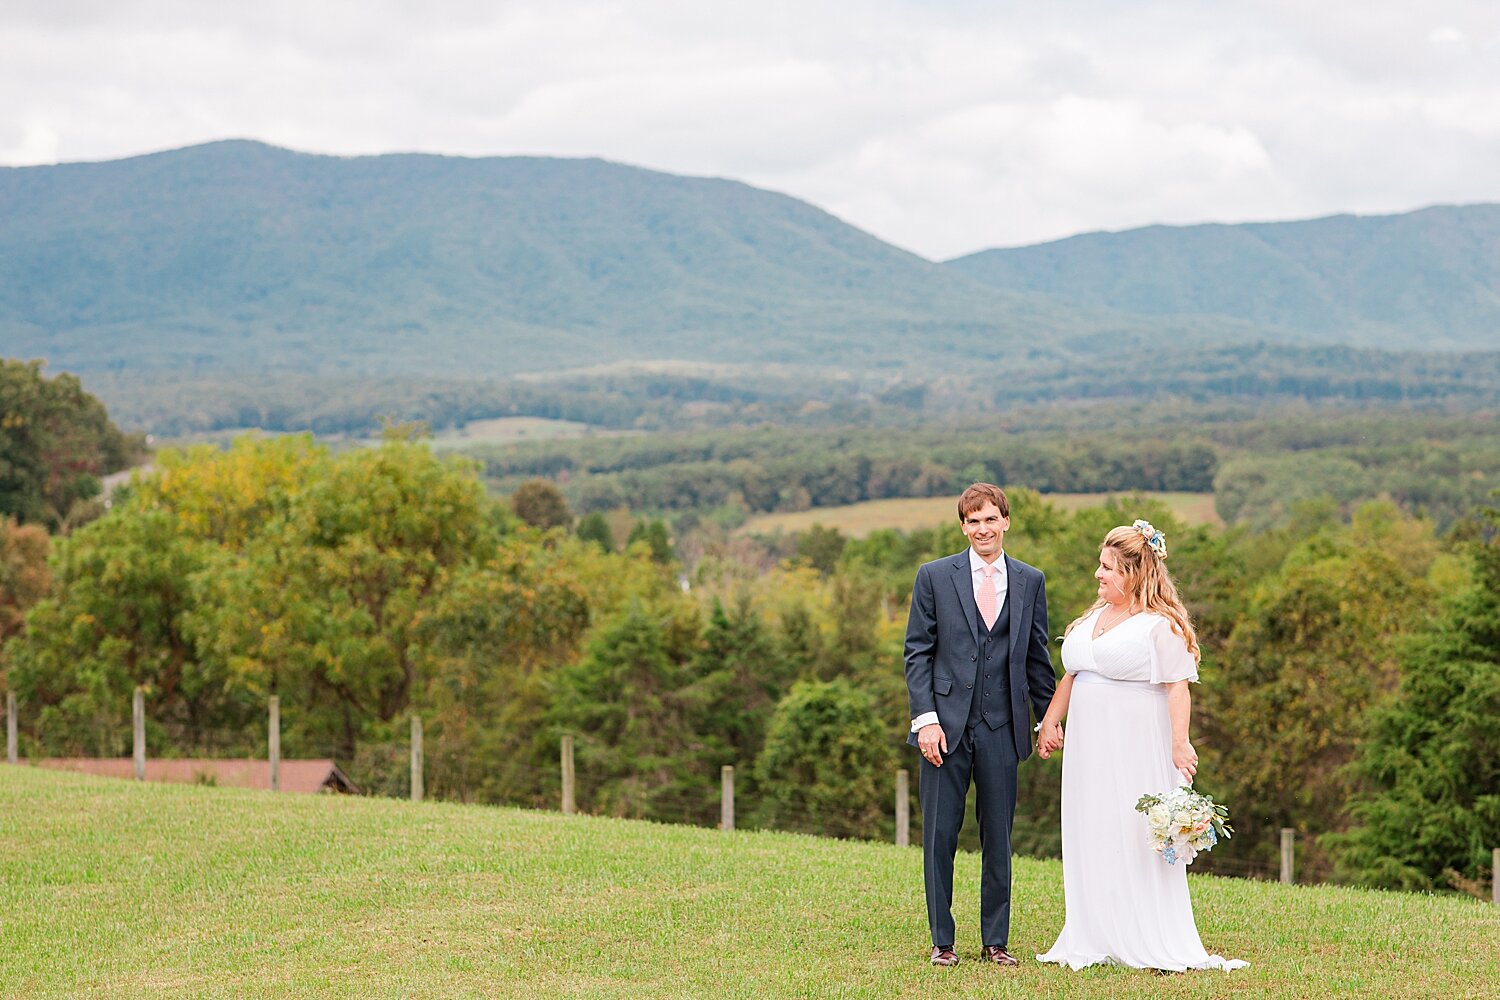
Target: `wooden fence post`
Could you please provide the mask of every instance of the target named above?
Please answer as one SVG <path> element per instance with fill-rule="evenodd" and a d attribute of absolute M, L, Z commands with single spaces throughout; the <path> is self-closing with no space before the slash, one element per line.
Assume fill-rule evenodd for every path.
<path fill-rule="evenodd" d="M 721 816 L 720 829 L 731 831 L 735 829 L 734 774 L 734 766 L 724 764 L 721 768 Z"/>
<path fill-rule="evenodd" d="M 424 770 L 423 729 L 421 716 L 413 711 L 410 722 L 411 730 L 410 749 L 411 789 L 411 801 L 416 802 L 422 801 L 424 796 Z"/>
<path fill-rule="evenodd" d="M 7 692 L 7 706 L 6 710 L 7 724 L 7 762 L 13 765 L 17 763 L 18 757 L 18 735 L 17 700 L 14 692 Z"/>
<path fill-rule="evenodd" d="M 910 843 L 909 784 L 909 772 L 905 769 L 897 769 L 896 776 L 895 828 L 896 846 L 907 847 Z"/>
<path fill-rule="evenodd" d="M 280 715 L 279 696 L 273 695 L 269 699 L 268 744 L 269 776 L 271 791 L 279 791 L 280 747 Z"/>
<path fill-rule="evenodd" d="M 564 814 L 574 814 L 575 807 L 574 736 L 568 734 L 561 737 L 561 766 L 562 788 L 561 808 Z"/>
<path fill-rule="evenodd" d="M 144 688 L 137 686 L 133 698 L 133 740 L 134 778 L 139 781 L 144 781 L 146 756 L 145 731 Z"/>
<path fill-rule="evenodd" d="M 1280 881 L 1284 884 L 1294 884 L 1294 846 L 1295 828 L 1280 828 Z"/>

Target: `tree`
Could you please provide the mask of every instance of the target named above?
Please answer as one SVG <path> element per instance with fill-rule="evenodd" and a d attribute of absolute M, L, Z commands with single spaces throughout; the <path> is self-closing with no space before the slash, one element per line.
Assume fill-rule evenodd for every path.
<path fill-rule="evenodd" d="M 1277 829 L 1290 826 L 1312 836 L 1342 829 L 1351 786 L 1345 767 L 1353 758 L 1369 711 L 1396 689 L 1402 637 L 1431 611 L 1435 595 L 1425 579 L 1439 552 L 1430 525 L 1404 515 L 1388 502 L 1362 507 L 1351 525 L 1318 533 L 1293 549 L 1277 574 L 1263 582 L 1195 694 L 1195 723 L 1205 764 L 1200 776 L 1216 795 L 1226 787 L 1237 830 L 1226 857 L 1251 855 L 1264 864 L 1274 857 Z M 1309 871 L 1327 870 L 1328 859 L 1313 840 L 1303 857 Z"/>
<path fill-rule="evenodd" d="M 589 609 L 580 566 L 598 553 L 559 551 L 522 539 L 504 539 L 492 556 L 461 566 L 438 592 L 436 601 L 415 627 L 415 642 L 421 653 L 421 681 L 412 703 L 425 716 L 429 795 L 446 798 L 541 805 L 555 802 L 556 745 L 541 722 L 549 705 L 548 679 L 558 664 L 572 662 L 588 627 Z"/>
<path fill-rule="evenodd" d="M 437 458 L 426 445 L 398 440 L 333 456 L 306 438 L 246 438 L 227 451 L 164 452 L 158 472 L 142 481 L 110 514 L 66 538 L 58 547 L 54 593 L 30 610 L 25 633 L 6 645 L 12 684 L 37 710 L 38 730 L 49 753 L 119 754 L 127 742 L 130 688 L 146 684 L 151 702 L 148 742 L 154 749 L 251 753 L 264 739 L 264 697 L 282 697 L 285 752 L 337 756 L 348 768 L 380 758 L 371 748 L 394 743 L 411 705 L 471 709 L 481 730 L 501 697 L 526 685 L 491 684 L 493 671 L 509 669 L 526 678 L 548 657 L 571 657 L 569 642 L 548 629 L 555 622 L 577 636 L 587 613 L 577 590 L 551 577 L 547 559 L 532 560 L 525 542 L 505 538 L 472 465 Z M 472 683 L 486 694 L 443 702 L 434 686 Z M 435 783 L 467 795 L 474 785 L 444 778 Z M 383 778 L 359 774 L 355 782 L 379 788 Z"/>
<path fill-rule="evenodd" d="M 636 521 L 627 540 L 627 549 L 639 542 L 644 543 L 653 561 L 659 564 L 665 565 L 673 561 L 673 552 L 669 533 L 665 523 L 658 519 Z"/>
<path fill-rule="evenodd" d="M 195 604 L 193 580 L 219 563 L 216 547 L 179 533 L 170 512 L 147 508 L 96 520 L 58 543 L 54 594 L 38 602 L 28 613 L 26 630 L 6 644 L 10 684 L 33 710 L 26 719 L 44 753 L 61 756 L 120 756 L 128 748 L 130 691 L 145 685 L 153 703 L 147 744 L 162 748 L 162 724 L 205 730 L 247 721 L 250 708 L 244 688 L 230 678 L 201 669 L 185 620 Z"/>
<path fill-rule="evenodd" d="M 511 506 L 516 516 L 526 523 L 537 528 L 565 527 L 572 523 L 572 514 L 560 490 L 551 482 L 541 479 L 533 479 L 522 483 L 511 497 Z"/>
<path fill-rule="evenodd" d="M 19 524 L 13 517 L 0 517 L 0 644 L 18 632 L 24 621 L 25 612 L 48 592 L 51 580 L 47 561 L 50 545 L 48 536 L 40 526 Z"/>
<path fill-rule="evenodd" d="M 761 821 L 776 827 L 842 837 L 883 837 L 889 830 L 895 751 L 888 729 L 871 697 L 843 678 L 829 682 L 799 681 L 778 705 L 768 727 L 765 748 L 754 768 L 763 796 Z"/>
<path fill-rule="evenodd" d="M 771 713 L 791 682 L 789 664 L 782 659 L 747 593 L 742 592 L 727 608 L 715 598 L 695 661 L 696 680 L 682 692 L 690 707 L 693 729 L 701 734 L 711 757 L 710 766 L 739 765 L 746 775 L 745 791 L 754 794 L 752 765 L 761 750 Z"/>
<path fill-rule="evenodd" d="M 592 542 L 605 552 L 610 553 L 615 552 L 615 542 L 612 530 L 604 514 L 596 511 L 586 515 L 580 520 L 576 530 L 577 536 L 581 539 Z"/>
<path fill-rule="evenodd" d="M 700 759 L 705 743 L 694 727 L 691 700 L 684 692 L 692 680 L 698 622 L 673 619 L 673 614 L 636 601 L 620 617 L 598 630 L 583 660 L 558 672 L 547 718 L 552 734 L 576 733 L 579 771 L 589 777 L 580 789 L 579 802 L 583 809 L 621 816 L 701 821 L 707 818 L 709 767 Z M 690 606 L 680 601 L 674 610 L 680 614 Z"/>
<path fill-rule="evenodd" d="M 1415 636 L 1402 660 L 1400 693 L 1375 713 L 1354 770 L 1364 785 L 1351 810 L 1358 825 L 1344 834 L 1325 838 L 1337 857 L 1339 875 L 1352 881 L 1398 889 L 1427 891 L 1445 884 L 1478 887 L 1489 874 L 1492 847 L 1500 843 L 1500 644 L 1500 539 L 1470 543 L 1477 577 L 1472 585 L 1445 601 L 1441 613 Z M 1500 527 L 1500 510 L 1487 512 L 1491 524 Z"/>
<path fill-rule="evenodd" d="M 26 523 L 40 523 L 53 530 L 73 528 L 101 511 L 90 503 L 100 491 L 100 477 L 125 468 L 144 445 L 139 439 L 128 439 L 110 420 L 101 402 L 85 391 L 76 376 L 64 373 L 50 379 L 42 375 L 42 361 L 0 360 L 0 515 L 10 515 Z"/>
<path fill-rule="evenodd" d="M 835 570 L 848 540 L 835 528 L 829 528 L 816 523 L 808 530 L 799 534 L 796 542 L 797 554 L 824 575 L 831 575 Z"/>

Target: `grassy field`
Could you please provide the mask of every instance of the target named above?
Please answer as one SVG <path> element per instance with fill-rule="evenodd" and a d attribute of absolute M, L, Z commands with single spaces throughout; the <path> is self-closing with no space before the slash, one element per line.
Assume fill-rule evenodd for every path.
<path fill-rule="evenodd" d="M 433 448 L 441 450 L 462 448 L 485 444 L 509 444 L 528 441 L 569 439 L 599 434 L 618 435 L 626 432 L 608 431 L 580 422 L 533 417 L 518 416 L 471 421 L 458 428 L 450 428 L 436 432 L 431 441 Z"/>
<path fill-rule="evenodd" d="M 750 534 L 793 533 L 807 530 L 816 524 L 837 528 L 850 537 L 861 538 L 878 529 L 894 529 L 902 531 L 931 528 L 956 517 L 956 497 L 902 498 L 863 502 L 846 506 L 817 508 L 804 511 L 766 514 L 749 519 L 741 530 Z M 1142 494 L 1164 503 L 1188 524 L 1219 524 L 1212 494 L 1159 492 Z M 1101 504 L 1114 494 L 1046 494 L 1045 499 L 1063 509 L 1072 510 Z"/>
<path fill-rule="evenodd" d="M 597 435 L 618 436 L 636 432 L 600 428 L 593 425 L 573 421 L 524 416 L 517 416 L 471 421 L 459 427 L 444 428 L 433 432 L 430 442 L 436 450 L 452 450 L 488 444 L 507 444 L 531 441 L 567 439 Z M 196 444 L 208 444 L 225 448 L 237 437 L 250 433 L 273 437 L 289 432 L 266 431 L 255 428 L 231 428 L 159 439 L 154 443 L 158 447 L 189 447 Z M 384 440 L 379 434 L 351 438 L 341 434 L 320 435 L 320 440 L 337 444 L 376 446 Z"/>
<path fill-rule="evenodd" d="M 1017 860 L 1012 949 L 1025 959 L 1017 971 L 983 966 L 977 959 L 977 857 L 960 856 L 956 897 L 961 965 L 938 971 L 927 964 L 919 850 L 772 833 L 739 833 L 484 807 L 290 795 L 196 786 L 149 785 L 0 765 L 0 996 L 9 997 L 642 997 L 930 997 L 1484 996 L 1500 978 L 1500 922 L 1495 908 L 1473 900 L 1191 877 L 1199 928 L 1210 950 L 1253 962 L 1248 970 L 1167 976 L 1116 967 L 1071 972 L 1033 961 L 1059 931 L 1063 910 L 1059 863 Z"/>

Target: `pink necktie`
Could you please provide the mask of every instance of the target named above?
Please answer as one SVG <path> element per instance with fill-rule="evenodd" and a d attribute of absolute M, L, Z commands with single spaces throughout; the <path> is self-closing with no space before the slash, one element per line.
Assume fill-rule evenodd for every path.
<path fill-rule="evenodd" d="M 992 628 L 998 615 L 997 597 L 994 585 L 994 574 L 997 568 L 993 565 L 986 565 L 982 567 L 983 579 L 977 597 L 977 602 L 979 610 L 987 628 Z"/>

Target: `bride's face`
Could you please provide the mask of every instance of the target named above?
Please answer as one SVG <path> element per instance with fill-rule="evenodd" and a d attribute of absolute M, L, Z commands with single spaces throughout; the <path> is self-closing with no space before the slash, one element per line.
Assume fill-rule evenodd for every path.
<path fill-rule="evenodd" d="M 1119 556 L 1115 549 L 1106 546 L 1100 551 L 1099 564 L 1094 575 L 1098 583 L 1098 596 L 1109 603 L 1117 605 L 1127 603 L 1128 599 L 1124 588 L 1124 578 L 1119 568 Z"/>

